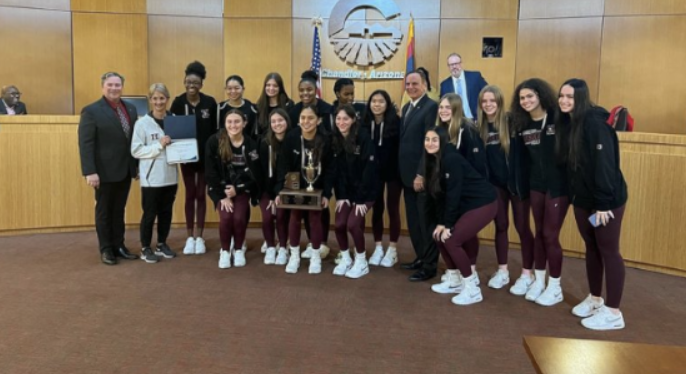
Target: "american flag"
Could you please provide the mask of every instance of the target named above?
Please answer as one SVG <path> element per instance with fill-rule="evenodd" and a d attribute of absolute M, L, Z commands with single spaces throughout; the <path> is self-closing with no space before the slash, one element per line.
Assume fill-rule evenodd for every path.
<path fill-rule="evenodd" d="M 312 57 L 310 69 L 316 72 L 318 77 L 317 84 L 316 94 L 317 98 L 321 98 L 321 48 L 319 32 L 319 27 L 321 24 L 321 20 L 314 20 L 314 33 L 313 38 Z"/>

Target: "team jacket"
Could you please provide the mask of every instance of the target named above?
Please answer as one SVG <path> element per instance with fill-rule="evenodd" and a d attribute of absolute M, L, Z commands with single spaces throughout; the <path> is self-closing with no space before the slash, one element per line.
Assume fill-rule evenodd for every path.
<path fill-rule="evenodd" d="M 245 137 L 240 150 L 246 161 L 246 166 L 243 168 L 237 168 L 230 163 L 225 163 L 221 158 L 219 152 L 219 144 L 218 133 L 211 136 L 207 143 L 205 173 L 208 189 L 208 194 L 216 206 L 220 200 L 226 198 L 225 190 L 226 186 L 231 185 L 235 187 L 237 194 L 244 192 L 250 195 L 252 205 L 256 205 L 260 196 L 259 181 L 262 181 L 262 172 L 257 145 L 252 139 Z"/>
<path fill-rule="evenodd" d="M 486 143 L 486 151 L 489 174 L 489 180 L 493 185 L 507 190 L 513 195 L 517 196 L 522 200 L 529 198 L 529 176 L 528 172 L 529 166 L 528 154 L 519 150 L 524 146 L 521 137 L 517 137 L 514 132 L 510 128 L 510 141 L 509 154 L 506 156 L 501 147 L 500 135 L 490 122 L 489 125 L 489 136 Z M 519 160 L 523 157 L 528 157 L 525 161 Z"/>
<path fill-rule="evenodd" d="M 229 105 L 228 100 L 220 103 L 217 106 L 217 129 L 221 129 L 225 127 L 225 121 L 227 113 L 232 109 L 239 109 L 246 117 L 246 124 L 243 131 L 244 136 L 249 137 L 256 141 L 261 138 L 263 134 L 257 120 L 258 116 L 258 112 L 256 106 L 248 100 L 244 99 L 242 106 L 235 108 Z"/>
<path fill-rule="evenodd" d="M 276 198 L 277 194 L 276 190 L 278 169 L 277 166 L 281 152 L 275 151 L 264 139 L 260 141 L 259 152 L 263 178 L 260 184 L 260 190 L 269 196 L 270 200 L 274 200 Z M 273 156 L 277 161 L 271 166 L 271 159 Z"/>
<path fill-rule="evenodd" d="M 359 204 L 376 201 L 376 165 L 374 147 L 368 134 L 361 129 L 357 134 L 356 145 L 353 154 L 343 150 L 334 153 L 333 157 L 336 173 L 334 181 L 334 190 L 337 200 L 348 200 L 352 203 Z"/>
<path fill-rule="evenodd" d="M 159 141 L 165 135 L 164 131 L 151 116 L 147 114 L 136 121 L 131 142 L 131 153 L 134 158 L 139 159 L 139 169 L 140 183 L 141 187 L 162 187 L 178 184 L 177 166 L 168 164 L 166 156 L 166 151 Z"/>

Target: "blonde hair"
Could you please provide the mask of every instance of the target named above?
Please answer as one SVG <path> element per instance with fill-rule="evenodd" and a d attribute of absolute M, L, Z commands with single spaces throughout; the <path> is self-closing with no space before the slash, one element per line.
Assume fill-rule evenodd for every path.
<path fill-rule="evenodd" d="M 162 93 L 167 99 L 171 98 L 168 90 L 166 86 L 162 83 L 155 83 L 150 86 L 148 94 L 149 99 L 150 97 L 151 99 L 155 92 L 159 92 Z"/>
<path fill-rule="evenodd" d="M 505 154 L 509 154 L 510 142 L 510 132 L 507 115 L 504 110 L 504 96 L 501 90 L 496 85 L 488 85 L 483 88 L 479 94 L 478 98 L 477 117 L 477 122 L 480 135 L 485 145 L 487 145 L 489 135 L 488 122 L 488 117 L 482 108 L 483 98 L 486 93 L 493 93 L 497 107 L 494 120 L 494 126 L 499 135 L 501 148 Z"/>
<path fill-rule="evenodd" d="M 448 93 L 441 98 L 439 105 L 443 100 L 447 100 L 450 105 L 452 116 L 449 123 L 444 123 L 438 115 L 435 123 L 437 127 L 447 127 L 446 129 L 448 133 L 450 143 L 457 146 L 457 140 L 459 133 L 459 131 L 465 119 L 463 111 L 463 105 L 461 97 L 454 93 Z"/>

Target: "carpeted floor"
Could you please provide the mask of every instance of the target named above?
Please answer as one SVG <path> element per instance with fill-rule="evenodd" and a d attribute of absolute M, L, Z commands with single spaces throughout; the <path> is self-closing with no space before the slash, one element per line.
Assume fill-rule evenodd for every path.
<path fill-rule="evenodd" d="M 450 304 L 450 297 L 431 293 L 428 283 L 411 283 L 406 280 L 409 272 L 398 269 L 373 268 L 369 276 L 356 280 L 332 276 L 333 256 L 326 260 L 321 275 L 308 275 L 306 259 L 297 275 L 286 274 L 283 267 L 264 266 L 259 248 L 262 242 L 259 230 L 249 229 L 248 265 L 244 268 L 217 269 L 218 243 L 216 228 L 206 234 L 209 252 L 201 256 L 183 257 L 148 265 L 140 260 L 122 262 L 113 268 L 100 264 L 94 233 L 52 234 L 0 238 L 0 374 L 122 373 L 252 373 L 534 373 L 521 342 L 523 334 L 677 345 L 686 345 L 686 279 L 628 268 L 623 310 L 628 328 L 614 332 L 595 332 L 584 329 L 569 311 L 587 292 L 583 260 L 565 259 L 563 274 L 565 302 L 546 309 L 509 294 L 506 290 L 490 290 L 485 285 L 496 264 L 492 248 L 482 248 L 479 265 L 485 302 L 464 308 Z M 179 253 L 185 239 L 184 231 L 175 229 L 169 242 Z M 519 276 L 520 253 L 512 250 L 510 258 L 511 278 Z M 401 261 L 413 259 L 407 238 L 401 240 Z M 134 239 L 138 232 L 127 231 L 128 247 L 138 252 Z"/>

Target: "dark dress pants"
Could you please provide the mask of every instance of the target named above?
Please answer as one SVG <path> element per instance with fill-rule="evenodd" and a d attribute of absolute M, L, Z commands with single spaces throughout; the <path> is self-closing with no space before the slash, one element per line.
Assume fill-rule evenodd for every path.
<path fill-rule="evenodd" d="M 429 213 L 427 209 L 427 196 L 426 192 L 415 192 L 413 188 L 404 186 L 404 192 L 405 206 L 407 218 L 407 223 L 410 236 L 417 258 L 423 262 L 423 268 L 426 272 L 435 273 L 437 269 L 438 255 L 438 250 L 436 245 L 432 238 L 430 227 Z"/>
<path fill-rule="evenodd" d="M 101 253 L 108 249 L 113 251 L 123 245 L 125 229 L 124 216 L 127 201 L 131 184 L 131 180 L 128 176 L 123 181 L 102 183 L 95 191 L 96 206 L 95 207 L 95 223 L 99 244 L 99 248 Z"/>

